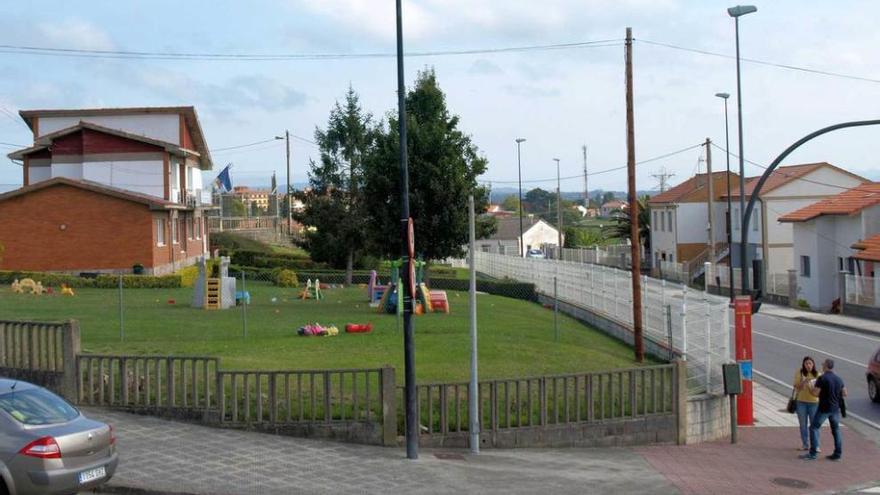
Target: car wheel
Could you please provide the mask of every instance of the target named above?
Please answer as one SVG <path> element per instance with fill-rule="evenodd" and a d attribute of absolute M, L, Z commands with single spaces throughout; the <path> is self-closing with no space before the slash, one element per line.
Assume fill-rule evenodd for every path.
<path fill-rule="evenodd" d="M 880 386 L 875 378 L 872 377 L 868 379 L 868 394 L 871 400 L 876 403 L 880 403 Z"/>
<path fill-rule="evenodd" d="M 4 481 L 1 478 L 0 480 L 0 495 L 8 495 L 9 493 Z"/>

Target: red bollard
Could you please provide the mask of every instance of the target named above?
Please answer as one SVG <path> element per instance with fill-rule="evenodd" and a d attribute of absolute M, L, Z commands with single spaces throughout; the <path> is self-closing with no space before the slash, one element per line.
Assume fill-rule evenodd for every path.
<path fill-rule="evenodd" d="M 752 300 L 750 295 L 736 296 L 734 305 L 735 319 L 735 357 L 740 367 L 742 375 L 742 393 L 737 398 L 737 424 L 741 426 L 750 426 L 754 425 L 752 382 Z"/>

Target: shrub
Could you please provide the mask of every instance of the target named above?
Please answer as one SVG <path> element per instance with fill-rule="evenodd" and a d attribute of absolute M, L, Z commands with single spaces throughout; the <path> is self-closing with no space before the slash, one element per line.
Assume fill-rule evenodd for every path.
<path fill-rule="evenodd" d="M 44 287 L 59 287 L 62 283 L 75 288 L 85 287 L 94 287 L 96 279 L 92 278 L 84 278 L 76 275 L 42 272 L 12 271 L 0 271 L 0 283 L 10 284 L 15 280 L 20 280 L 26 278 L 30 278 L 37 282 L 41 282 Z"/>
<path fill-rule="evenodd" d="M 15 280 L 30 278 L 48 287 L 59 287 L 63 284 L 77 288 L 93 287 L 98 288 L 117 288 L 119 283 L 119 275 L 100 274 L 95 277 L 83 277 L 75 275 L 43 272 L 0 271 L 0 283 L 11 283 Z M 154 276 L 136 275 L 123 275 L 123 288 L 181 288 L 181 275 Z"/>
<path fill-rule="evenodd" d="M 800 308 L 806 309 L 810 309 L 810 306 L 808 302 L 804 299 L 798 299 L 797 303 Z"/>
<path fill-rule="evenodd" d="M 282 287 L 298 287 L 298 282 L 297 275 L 293 270 L 283 269 L 278 271 L 275 277 L 275 285 Z"/>
<path fill-rule="evenodd" d="M 197 265 L 193 265 L 180 270 L 177 274 L 180 278 L 180 287 L 193 287 L 198 278 L 199 270 Z M 207 271 L 209 267 L 206 267 L 206 271 Z"/>

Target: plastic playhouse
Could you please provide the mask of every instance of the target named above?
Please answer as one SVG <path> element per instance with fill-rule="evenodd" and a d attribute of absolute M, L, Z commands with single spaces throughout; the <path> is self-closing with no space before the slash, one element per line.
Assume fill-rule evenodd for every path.
<path fill-rule="evenodd" d="M 371 271 L 370 279 L 368 285 L 368 295 L 371 307 L 377 307 L 380 312 L 384 311 L 389 314 L 402 313 L 404 307 L 400 304 L 399 291 L 401 279 L 401 271 L 404 267 L 404 261 L 399 259 L 391 261 L 391 279 L 388 285 L 382 285 L 379 281 L 375 270 Z M 424 282 L 425 261 L 415 261 L 416 299 L 415 314 L 422 314 L 428 312 L 437 312 L 450 313 L 450 306 L 446 291 L 438 290 L 430 290 Z"/>
<path fill-rule="evenodd" d="M 195 284 L 192 302 L 192 307 L 207 309 L 226 309 L 236 305 L 236 279 L 227 275 L 230 262 L 230 257 L 220 257 L 219 270 L 209 276 L 206 272 L 206 261 L 204 257 L 200 257 L 197 262 L 199 273 L 198 278 Z"/>

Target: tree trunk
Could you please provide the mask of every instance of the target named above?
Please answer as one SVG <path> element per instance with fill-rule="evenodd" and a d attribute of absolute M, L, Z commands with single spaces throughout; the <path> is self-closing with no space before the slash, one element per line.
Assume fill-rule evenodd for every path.
<path fill-rule="evenodd" d="M 351 286 L 353 277 L 353 271 L 354 249 L 349 247 L 346 264 L 345 285 L 346 287 Z"/>

